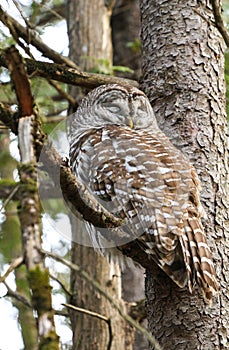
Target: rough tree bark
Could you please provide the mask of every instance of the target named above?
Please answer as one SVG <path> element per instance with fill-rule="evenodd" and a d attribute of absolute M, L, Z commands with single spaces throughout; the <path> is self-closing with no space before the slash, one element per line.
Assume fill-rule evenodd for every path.
<path fill-rule="evenodd" d="M 197 291 L 192 295 L 188 294 L 187 290 L 181 291 L 165 276 L 159 270 L 157 277 L 147 272 L 146 290 L 149 327 L 164 349 L 197 350 L 229 349 L 229 330 L 227 326 L 229 321 L 228 292 L 228 254 L 228 221 L 228 209 L 226 189 L 228 181 L 227 176 L 226 124 L 225 111 L 224 60 L 222 38 L 213 23 L 214 19 L 209 1 L 205 0 L 197 1 L 189 1 L 141 0 L 143 59 L 143 75 L 142 88 L 150 98 L 160 126 L 174 144 L 186 154 L 197 169 L 199 175 L 202 182 L 202 201 L 207 213 L 208 219 L 204 224 L 215 262 L 220 286 L 219 294 L 214 298 L 212 307 L 206 305 Z"/>
<path fill-rule="evenodd" d="M 97 1 L 89 0 L 83 1 L 68 1 L 67 9 L 68 17 L 68 29 L 70 44 L 70 58 L 79 65 L 83 69 L 87 71 L 104 62 L 112 65 L 112 49 L 110 25 L 110 18 L 112 10 L 112 2 L 101 0 Z M 129 344 L 126 343 L 125 335 L 126 327 L 125 323 L 111 306 L 110 303 L 93 290 L 93 287 L 88 285 L 84 280 L 76 276 L 73 271 L 71 278 L 71 286 L 74 296 L 70 303 L 88 309 L 111 318 L 111 323 L 113 338 L 111 349 L 131 349 L 132 340 L 130 335 Z M 94 252 L 93 248 L 82 246 L 73 242 L 72 247 L 72 261 L 79 265 L 99 282 L 102 286 L 106 286 L 109 293 L 117 300 L 125 306 L 121 298 L 121 276 L 120 271 L 117 266 L 110 267 L 106 259 Z M 74 335 L 73 349 L 106 349 L 109 341 L 108 330 L 103 321 L 91 317 L 87 315 L 71 312 L 71 319 Z M 72 220 L 72 229 L 80 231 L 82 235 L 86 234 L 84 224 Z M 71 95 L 76 98 L 77 103 L 81 99 L 82 94 L 78 88 L 71 88 Z"/>

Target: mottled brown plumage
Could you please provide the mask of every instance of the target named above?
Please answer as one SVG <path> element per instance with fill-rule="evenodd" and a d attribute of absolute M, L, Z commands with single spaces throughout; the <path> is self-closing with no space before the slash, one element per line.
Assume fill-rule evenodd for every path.
<path fill-rule="evenodd" d="M 73 171 L 76 175 L 101 202 L 111 212 L 116 216 L 124 219 L 125 223 L 119 230 L 123 231 L 128 235 L 127 246 L 129 241 L 149 256 L 149 265 L 154 261 L 176 284 L 182 288 L 187 284 L 191 293 L 196 282 L 201 288 L 206 298 L 211 300 L 213 292 L 218 289 L 214 267 L 201 222 L 203 211 L 199 198 L 200 183 L 195 170 L 189 162 L 170 142 L 158 127 L 153 111 L 147 98 L 141 91 L 135 88 L 127 88 L 115 85 L 100 86 L 85 97 L 73 118 L 70 145 L 70 157 Z M 109 241 L 109 231 L 93 227 L 87 224 L 89 234 L 93 242 L 94 247 L 106 255 L 114 255 L 118 248 L 118 242 Z"/>

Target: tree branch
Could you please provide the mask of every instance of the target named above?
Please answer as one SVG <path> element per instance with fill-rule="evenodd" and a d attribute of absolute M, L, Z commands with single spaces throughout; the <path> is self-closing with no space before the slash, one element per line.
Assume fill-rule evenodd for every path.
<path fill-rule="evenodd" d="M 15 299 L 25 305 L 30 308 L 32 308 L 32 304 L 31 303 L 26 297 L 19 293 L 14 291 L 10 288 L 6 282 L 3 282 L 7 289 L 7 296 L 11 297 Z"/>
<path fill-rule="evenodd" d="M 129 85 L 138 87 L 138 83 L 133 80 L 93 73 L 84 72 L 79 69 L 70 68 L 60 64 L 51 63 L 47 62 L 36 61 L 26 58 L 28 59 L 24 59 L 28 74 L 31 76 L 39 76 L 44 78 L 59 81 L 68 84 L 75 85 L 92 89 L 100 85 L 105 84 L 115 83 L 120 84 L 125 86 Z M 7 68 L 4 52 L 0 53 L 0 65 Z"/>
<path fill-rule="evenodd" d="M 65 19 L 66 13 L 66 9 L 64 1 L 63 3 L 58 4 L 54 5 L 51 9 L 47 6 L 43 5 L 44 6 L 46 11 L 40 16 L 39 17 L 37 22 L 36 20 L 36 26 L 43 26 L 47 24 L 48 23 L 52 23 L 56 21 L 57 20 L 61 20 Z"/>
<path fill-rule="evenodd" d="M 118 242 L 119 248 L 123 253 L 145 267 L 149 266 L 149 258 L 143 249 L 139 252 L 138 246 L 132 241 L 130 241 L 130 237 L 122 231 L 121 227 L 123 223 L 122 219 L 117 218 L 104 208 L 79 180 L 72 173 L 67 161 L 61 159 L 60 155 L 52 145 L 46 138 L 39 125 L 37 125 L 38 129 L 37 132 L 36 145 L 37 157 L 44 165 L 45 169 L 49 174 L 51 178 L 54 182 L 57 189 L 61 184 L 62 193 L 67 202 L 71 204 L 73 211 L 77 211 L 81 214 L 83 219 L 93 224 L 94 226 L 104 228 L 110 228 L 109 233 L 109 239 L 114 242 Z M 152 260 L 151 268 L 154 269 L 155 264 Z M 111 230 L 116 227 L 120 227 L 120 230 Z M 40 196 L 43 193 L 41 187 Z M 41 197 L 46 199 L 46 195 Z"/>
<path fill-rule="evenodd" d="M 21 256 L 17 258 L 10 264 L 10 265 L 6 272 L 5 271 L 4 275 L 0 276 L 0 283 L 4 282 L 5 280 L 11 272 L 15 270 L 17 267 L 21 266 L 24 260 L 22 256 Z"/>
<path fill-rule="evenodd" d="M 0 213 L 4 207 L 5 209 L 6 207 L 11 200 L 12 199 L 14 198 L 17 193 L 19 189 L 20 185 L 17 183 L 12 189 L 9 193 L 8 196 L 7 196 L 5 201 L 3 201 L 2 206 L 0 208 Z"/>
<path fill-rule="evenodd" d="M 37 33 L 36 33 L 28 28 L 24 27 L 6 12 L 3 10 L 1 6 L 0 7 L 0 19 L 5 26 L 7 26 L 14 38 L 16 36 L 23 38 L 27 44 L 31 44 L 39 50 L 46 57 L 52 60 L 57 63 L 64 64 L 70 67 L 77 68 L 76 64 L 69 59 L 70 58 L 65 57 L 53 50 L 49 47 L 38 37 Z"/>
<path fill-rule="evenodd" d="M 18 120 L 16 114 L 11 111 L 10 108 L 5 107 L 1 102 L 0 105 L 0 120 L 9 128 L 10 128 L 13 133 L 17 134 L 18 124 Z"/>
<path fill-rule="evenodd" d="M 83 72 L 76 64 L 66 57 L 63 56 L 51 49 L 45 44 L 42 41 L 34 32 L 24 27 L 8 14 L 0 7 L 0 19 L 9 29 L 14 37 L 16 35 L 24 39 L 28 43 L 33 45 L 47 57 L 54 61 L 57 65 L 52 66 L 52 63 L 34 61 L 30 59 L 25 60 L 27 68 L 28 74 L 36 75 L 70 84 L 77 85 L 89 88 L 93 88 L 103 84 L 114 83 L 118 83 L 124 85 L 131 85 L 138 86 L 138 82 L 128 79 L 107 76 L 100 74 L 96 74 Z M 7 67 L 4 57 L 0 55 L 0 65 Z M 72 68 L 63 67 L 63 65 L 65 65 Z"/>
<path fill-rule="evenodd" d="M 12 46 L 5 50 L 5 57 L 8 68 L 11 73 L 11 77 L 14 85 L 17 98 L 20 108 L 20 113 L 22 117 L 29 116 L 33 114 L 33 106 L 34 102 L 30 87 L 30 85 L 25 68 L 24 64 L 21 57 L 18 53 L 18 50 L 14 47 L 16 46 Z"/>
<path fill-rule="evenodd" d="M 86 271 L 82 270 L 79 266 L 68 261 L 62 258 L 56 254 L 46 251 L 42 249 L 41 252 L 45 255 L 54 259 L 60 262 L 66 266 L 73 270 L 81 277 L 94 287 L 98 292 L 106 298 L 125 320 L 127 322 L 132 326 L 134 327 L 146 337 L 154 347 L 155 350 L 162 350 L 159 344 L 155 338 L 143 327 L 137 322 L 122 310 L 124 309 L 119 305 L 117 301 L 112 298 L 101 285 L 90 276 Z"/>
<path fill-rule="evenodd" d="M 67 100 L 71 106 L 75 106 L 75 99 L 70 95 L 63 90 L 59 84 L 54 81 L 50 79 L 48 79 L 49 84 L 55 88 L 61 97 Z"/>
<path fill-rule="evenodd" d="M 61 305 L 63 305 L 75 311 L 77 311 L 93 317 L 95 317 L 104 321 L 105 321 L 108 326 L 109 335 L 109 339 L 107 347 L 107 350 L 110 350 L 111 348 L 113 336 L 112 332 L 111 321 L 110 319 L 102 315 L 92 311 L 78 307 L 75 306 L 70 304 L 65 304 L 65 303 Z"/>
<path fill-rule="evenodd" d="M 62 159 L 57 151 L 50 142 L 46 140 L 46 136 L 41 130 L 39 125 L 37 125 L 38 129 L 36 133 L 37 134 L 36 145 L 37 158 L 41 161 L 48 172 L 56 187 L 59 188 L 61 183 L 61 188 L 65 199 L 80 213 L 85 220 L 91 222 L 94 226 L 108 228 L 121 226 L 124 222 L 120 219 L 115 217 L 100 204 L 98 202 L 95 197 L 91 195 L 84 185 L 73 175 L 67 161 Z M 41 187 L 39 193 L 44 199 L 46 195 L 43 197 L 44 192 Z M 8 192 L 11 187 L 6 185 L 4 191 Z M 115 232 L 113 238 L 117 238 L 117 232 Z M 108 231 L 110 236 L 112 239 L 112 232 Z M 16 186 L 12 183 L 12 190 Z M 26 186 L 26 184 L 22 184 L 22 186 Z M 1 182 L 0 184 L 0 190 L 1 188 Z"/>
<path fill-rule="evenodd" d="M 227 47 L 229 47 L 229 35 L 225 26 L 224 25 L 223 19 L 221 14 L 222 10 L 218 0 L 210 0 L 210 1 L 212 5 L 213 15 L 214 13 L 215 24 L 222 36 L 224 40 Z"/>
<path fill-rule="evenodd" d="M 71 293 L 66 287 L 58 278 L 51 274 L 50 273 L 50 278 L 55 281 L 60 285 L 64 292 L 68 297 L 72 297 L 72 294 Z"/>

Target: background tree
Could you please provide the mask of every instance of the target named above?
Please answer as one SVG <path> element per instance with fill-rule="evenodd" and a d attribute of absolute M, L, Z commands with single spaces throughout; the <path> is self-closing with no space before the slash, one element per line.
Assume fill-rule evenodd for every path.
<path fill-rule="evenodd" d="M 69 56 L 71 60 L 81 67 L 85 71 L 97 72 L 107 74 L 112 73 L 113 59 L 110 22 L 112 11 L 112 2 L 87 0 L 73 1 L 69 0 L 67 4 L 67 19 L 70 51 Z M 88 286 L 84 279 L 80 278 L 73 270 L 71 276 L 72 304 L 78 306 L 91 310 L 100 314 L 104 314 L 112 320 L 112 328 L 113 334 L 119 334 L 119 337 L 115 336 L 112 343 L 112 348 L 132 348 L 132 341 L 125 339 L 126 335 L 125 323 L 107 299 L 95 292 L 93 286 Z M 106 286 L 107 291 L 125 308 L 125 305 L 121 298 L 121 273 L 119 267 L 113 264 L 112 267 L 105 258 L 94 251 L 93 247 L 89 247 L 81 245 L 73 240 L 71 256 L 72 262 L 80 266 L 98 281 L 101 285 Z M 107 349 L 107 345 L 109 341 L 109 335 L 108 328 L 104 326 L 104 322 L 97 318 L 88 317 L 86 314 L 79 314 L 74 311 L 70 313 L 74 337 L 73 347 L 76 349 L 88 349 L 90 343 L 90 349 L 97 349 L 99 344 L 99 349 Z M 83 236 L 87 235 L 86 229 L 84 223 L 75 219 L 75 215 L 70 218 L 74 237 L 74 230 L 78 237 L 79 233 Z M 72 87 L 70 87 L 70 95 L 76 99 L 76 104 L 80 101 L 84 93 L 79 87 Z"/>
<path fill-rule="evenodd" d="M 17 210 L 16 203 L 12 201 L 5 205 L 5 220 L 1 226 L 1 248 L 0 250 L 2 255 L 7 262 L 17 258 L 21 253 L 21 239 L 20 226 L 18 218 L 15 214 Z M 18 319 L 21 326 L 21 331 L 25 350 L 37 350 L 37 330 L 32 310 L 16 299 L 12 296 L 12 301 L 18 310 Z M 0 168 L 1 178 L 6 179 L 9 181 L 13 181 L 13 172 L 16 166 L 16 161 L 11 155 L 9 149 L 10 143 L 10 139 L 8 130 L 4 129 L 1 133 L 0 143 L 2 152 L 1 153 L 1 157 Z M 26 270 L 24 266 L 22 266 L 15 270 L 16 293 L 29 299 L 30 295 L 26 275 Z M 10 297 L 13 292 L 7 284 L 8 294 Z"/>

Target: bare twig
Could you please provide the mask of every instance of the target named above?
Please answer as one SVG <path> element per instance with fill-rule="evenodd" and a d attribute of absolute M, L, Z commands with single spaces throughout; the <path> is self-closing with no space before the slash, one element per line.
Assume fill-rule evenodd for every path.
<path fill-rule="evenodd" d="M 6 208 L 7 205 L 13 197 L 14 197 L 18 190 L 20 186 L 19 183 L 18 185 L 14 187 L 6 199 L 3 203 L 1 207 L 0 208 L 0 212 L 4 209 L 2 208 Z"/>
<path fill-rule="evenodd" d="M 15 115 L 10 109 L 10 108 L 5 107 L 1 102 L 0 104 L 0 118 L 3 123 L 9 128 L 12 129 L 10 130 L 16 134 L 17 134 L 18 121 L 17 120 L 15 117 Z"/>
<path fill-rule="evenodd" d="M 12 181 L 6 181 L 5 183 L 4 179 L 0 179 L 0 198 L 3 199 L 17 200 L 17 201 L 21 199 L 23 193 L 26 189 L 26 185 L 24 184 L 20 184 L 19 186 L 18 182 Z M 57 191 L 54 191 L 54 186 L 53 182 L 50 181 L 50 183 L 46 182 L 39 190 L 39 193 L 42 199 L 59 198 Z M 7 203 L 5 201 L 0 209 L 0 211 L 4 208 Z M 7 212 L 7 215 L 10 215 L 11 212 Z M 13 212 L 14 216 L 16 212 Z"/>
<path fill-rule="evenodd" d="M 68 289 L 66 287 L 58 278 L 51 274 L 50 273 L 50 278 L 57 282 L 61 287 L 67 296 L 68 295 L 70 298 L 72 295 Z"/>
<path fill-rule="evenodd" d="M 227 47 L 229 47 L 229 35 L 223 21 L 222 14 L 221 16 L 222 9 L 220 4 L 218 0 L 210 0 L 210 1 L 212 5 L 213 15 L 214 13 L 215 24 L 222 36 L 224 40 Z"/>
<path fill-rule="evenodd" d="M 43 250 L 41 250 L 42 253 L 62 263 L 66 266 L 75 271 L 79 276 L 83 278 L 90 284 L 102 295 L 108 300 L 119 313 L 123 318 L 124 320 L 134 327 L 146 337 L 154 347 L 155 350 L 162 350 L 161 346 L 159 344 L 155 338 L 143 327 L 137 322 L 127 314 L 123 311 L 123 309 L 116 300 L 114 300 L 112 296 L 110 296 L 104 288 L 96 281 L 85 271 L 81 269 L 78 265 L 72 263 L 62 258 L 56 254 Z"/>
<path fill-rule="evenodd" d="M 54 310 L 55 315 L 66 317 L 69 317 L 69 313 L 67 311 L 63 310 Z"/>
<path fill-rule="evenodd" d="M 32 28 L 32 25 L 31 24 L 24 15 L 20 4 L 17 2 L 19 1 L 13 0 L 13 2 L 15 6 L 19 12 L 26 25 L 28 28 Z"/>
<path fill-rule="evenodd" d="M 108 326 L 109 336 L 109 341 L 107 346 L 107 350 L 110 350 L 111 348 L 113 336 L 112 332 L 111 321 L 110 319 L 102 315 L 97 313 L 83 308 L 77 307 L 73 305 L 64 303 L 63 305 L 75 311 L 77 311 L 93 317 L 95 317 L 102 320 L 106 322 Z"/>
<path fill-rule="evenodd" d="M 75 306 L 67 303 L 63 303 L 62 305 L 73 310 L 78 311 L 85 314 L 89 315 L 93 317 L 95 317 L 102 320 L 106 322 L 110 319 L 102 315 L 95 312 L 91 311 L 90 310 L 78 307 Z"/>
<path fill-rule="evenodd" d="M 39 26 L 45 25 L 48 23 L 52 23 L 56 20 L 61 20 L 65 19 L 66 14 L 66 10 L 64 2 L 63 3 L 57 4 L 55 5 L 51 8 L 45 5 L 46 4 L 41 4 L 42 7 L 45 8 L 45 12 L 38 16 L 38 18 L 36 22 L 36 25 Z"/>
<path fill-rule="evenodd" d="M 7 296 L 11 297 L 15 299 L 25 305 L 31 308 L 32 308 L 32 304 L 31 303 L 26 297 L 19 293 L 14 291 L 10 288 L 6 282 L 3 282 L 7 289 Z"/>
<path fill-rule="evenodd" d="M 48 81 L 51 86 L 52 86 L 58 91 L 59 95 L 60 95 L 69 102 L 71 106 L 75 106 L 75 99 L 70 95 L 63 90 L 59 84 L 54 81 L 49 79 Z"/>
<path fill-rule="evenodd" d="M 35 32 L 31 30 L 28 32 L 27 28 L 24 27 L 6 12 L 3 10 L 1 6 L 0 7 L 0 20 L 1 20 L 3 24 L 7 26 L 14 37 L 19 37 L 23 38 L 29 45 L 30 43 L 34 46 L 46 57 L 47 57 L 57 63 L 65 64 L 66 65 L 70 67 L 77 68 L 76 64 L 68 58 L 63 56 L 55 51 L 56 50 L 53 50 L 43 42 Z"/>
<path fill-rule="evenodd" d="M 22 264 L 24 260 L 22 256 L 21 256 L 17 258 L 16 258 L 10 265 L 7 270 L 4 274 L 5 275 L 0 276 L 0 283 L 4 282 L 5 280 L 11 272 L 12 272 L 17 268 L 22 265 Z"/>

